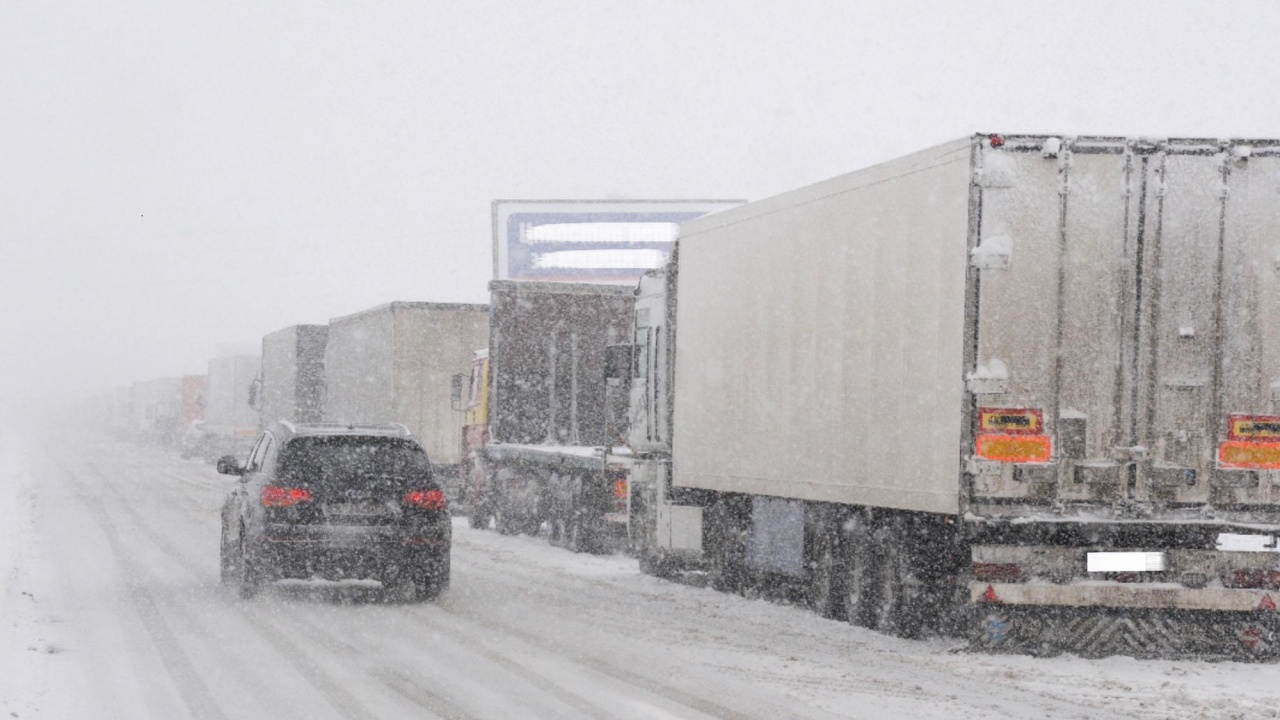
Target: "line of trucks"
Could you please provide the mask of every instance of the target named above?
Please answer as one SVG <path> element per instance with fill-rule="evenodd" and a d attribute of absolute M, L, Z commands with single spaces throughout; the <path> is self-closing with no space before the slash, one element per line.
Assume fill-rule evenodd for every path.
<path fill-rule="evenodd" d="M 669 263 L 648 272 L 636 286 L 492 281 L 489 306 L 395 303 L 305 331 L 302 326 L 263 339 L 262 420 L 319 418 L 335 422 L 402 422 L 419 436 L 474 526 L 538 534 L 578 551 L 633 551 L 645 572 L 744 594 L 801 599 L 823 615 L 896 635 L 964 634 L 975 649 L 1010 652 L 1276 658 L 1280 648 L 1280 141 L 978 135 L 685 223 Z"/>

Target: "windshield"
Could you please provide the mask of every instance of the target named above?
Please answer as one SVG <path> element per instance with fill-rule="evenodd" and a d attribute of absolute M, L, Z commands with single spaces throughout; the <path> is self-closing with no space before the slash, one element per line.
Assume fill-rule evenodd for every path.
<path fill-rule="evenodd" d="M 392 480 L 398 483 L 415 482 L 419 484 L 430 479 L 430 467 L 425 452 L 414 442 L 396 438 L 338 436 L 334 437 L 297 437 L 286 445 L 280 456 L 278 475 L 282 481 L 299 485 L 339 485 L 364 484 L 376 479 Z"/>

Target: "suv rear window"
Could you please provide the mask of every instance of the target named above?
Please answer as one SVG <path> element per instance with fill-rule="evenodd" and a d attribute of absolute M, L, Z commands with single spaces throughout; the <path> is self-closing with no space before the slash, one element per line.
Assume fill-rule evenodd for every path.
<path fill-rule="evenodd" d="M 348 436 L 294 437 L 281 452 L 278 468 L 279 478 L 297 486 L 331 485 L 368 487 L 376 485 L 414 486 L 420 487 L 430 480 L 430 468 L 426 454 L 416 442 L 399 438 Z"/>

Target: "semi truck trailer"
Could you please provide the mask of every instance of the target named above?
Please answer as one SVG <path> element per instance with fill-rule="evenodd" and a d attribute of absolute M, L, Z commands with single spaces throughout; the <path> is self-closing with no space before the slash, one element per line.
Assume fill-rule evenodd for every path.
<path fill-rule="evenodd" d="M 258 431 L 259 418 L 255 388 L 260 369 L 260 357 L 255 355 L 227 355 L 209 359 L 204 392 L 204 416 L 198 436 L 188 454 L 198 455 L 211 462 L 223 455 L 231 454 L 242 455 L 249 450 Z"/>
<path fill-rule="evenodd" d="M 646 570 L 659 574 L 698 569 L 722 590 L 803 594 L 821 614 L 898 635 L 963 632 L 976 648 L 1014 652 L 1275 657 L 1280 650 L 1280 552 L 1280 141 L 979 134 L 684 224 L 672 262 L 644 277 L 635 293 L 630 439 L 630 529 Z"/>
<path fill-rule="evenodd" d="M 326 392 L 325 421 L 349 424 L 403 424 L 422 445 L 451 502 L 457 500 L 459 465 L 461 459 L 460 420 L 450 408 L 452 376 L 469 361 L 475 348 L 483 346 L 489 335 L 489 314 L 486 305 L 398 301 L 330 321 L 324 359 Z"/>
<path fill-rule="evenodd" d="M 324 372 L 324 360 L 329 328 L 325 325 L 295 325 L 263 336 L 260 387 L 260 425 L 264 427 L 283 419 L 298 423 L 315 423 L 323 420 L 325 391 Z"/>
<path fill-rule="evenodd" d="M 632 320 L 633 290 L 627 286 L 550 282 L 491 281 L 489 345 L 474 354 L 470 374 L 457 376 L 455 409 L 465 411 L 463 435 L 470 524 L 487 528 L 491 522 L 503 533 L 535 533 L 548 526 L 552 542 L 579 551 L 605 550 L 626 540 L 626 476 L 630 461 L 624 437 L 628 398 L 626 386 L 619 380 L 605 380 L 610 348 L 624 347 Z"/>

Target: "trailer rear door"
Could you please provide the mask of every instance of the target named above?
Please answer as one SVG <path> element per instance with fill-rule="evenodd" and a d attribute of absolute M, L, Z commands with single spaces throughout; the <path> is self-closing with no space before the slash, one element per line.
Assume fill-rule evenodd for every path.
<path fill-rule="evenodd" d="M 1138 500 L 1177 504 L 1253 505 L 1280 502 L 1280 491 L 1270 491 L 1280 460 L 1280 281 L 1280 150 L 1275 144 L 1180 141 L 1152 144 L 1114 139 L 1060 141 L 1055 138 L 1025 137 L 982 141 L 974 178 L 974 195 L 980 219 L 972 258 L 975 313 L 971 427 L 975 499 L 1117 503 Z"/>

